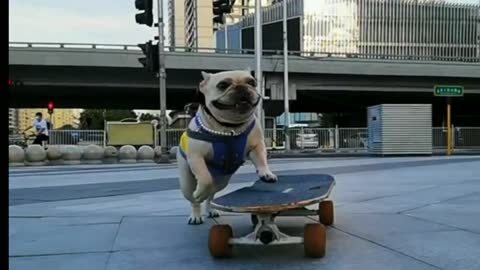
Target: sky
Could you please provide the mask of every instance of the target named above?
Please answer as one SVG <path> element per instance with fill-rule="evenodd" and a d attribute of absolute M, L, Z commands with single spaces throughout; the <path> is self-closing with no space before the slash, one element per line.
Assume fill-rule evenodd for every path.
<path fill-rule="evenodd" d="M 9 0 L 9 41 L 50 42 L 125 44 L 138 44 L 153 38 L 156 34 L 156 29 L 134 23 L 136 11 L 134 4 L 135 0 L 14 0 Z M 167 13 L 168 8 L 167 0 L 163 0 L 165 23 L 168 24 Z M 480 0 L 448 0 L 449 2 L 480 3 Z M 165 33 L 168 39 L 167 27 Z"/>
<path fill-rule="evenodd" d="M 93 43 L 120 44 L 136 44 L 145 42 L 158 34 L 155 27 L 150 28 L 144 25 L 140 25 L 135 22 L 135 14 L 139 12 L 135 7 L 134 0 L 13 0 L 9 0 L 9 40 L 19 42 L 48 42 Z M 167 0 L 164 0 L 164 14 L 167 15 Z M 166 16 L 164 21 L 168 22 Z"/>

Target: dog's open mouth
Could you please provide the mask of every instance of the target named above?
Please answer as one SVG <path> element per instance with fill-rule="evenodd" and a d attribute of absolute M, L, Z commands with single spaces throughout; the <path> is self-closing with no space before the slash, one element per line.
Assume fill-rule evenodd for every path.
<path fill-rule="evenodd" d="M 242 110 L 249 109 L 255 105 L 250 102 L 251 101 L 243 101 L 232 104 L 229 104 L 223 103 L 217 100 L 216 100 L 211 103 L 215 106 L 215 107 L 221 110 L 234 110 L 234 109 L 238 110 Z"/>

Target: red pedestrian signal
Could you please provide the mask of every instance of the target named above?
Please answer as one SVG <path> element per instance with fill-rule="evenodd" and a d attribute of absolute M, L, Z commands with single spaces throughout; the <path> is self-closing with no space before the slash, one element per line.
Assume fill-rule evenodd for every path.
<path fill-rule="evenodd" d="M 8 85 L 9 87 L 13 85 L 13 80 L 8 79 L 10 80 L 8 80 Z"/>
<path fill-rule="evenodd" d="M 53 113 L 54 109 L 54 104 L 51 100 L 48 104 L 47 109 L 48 107 L 48 113 L 51 114 Z"/>

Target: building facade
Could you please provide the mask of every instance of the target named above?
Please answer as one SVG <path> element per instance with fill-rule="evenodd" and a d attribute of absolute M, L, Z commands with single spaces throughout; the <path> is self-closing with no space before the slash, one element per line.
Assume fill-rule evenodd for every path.
<path fill-rule="evenodd" d="M 286 0 L 288 7 L 288 25 L 289 49 L 298 51 L 307 56 L 319 56 L 330 55 L 352 57 L 402 59 L 456 61 L 480 61 L 480 3 L 474 4 L 437 0 L 420 0 L 416 1 L 406 0 Z M 283 50 L 282 35 L 282 4 L 277 3 L 263 9 L 262 14 L 263 22 L 263 50 Z M 236 32 L 233 26 L 231 35 L 242 35 L 236 39 L 242 43 L 229 46 L 238 46 L 244 49 L 253 49 L 253 40 L 254 14 L 249 14 L 235 26 L 241 30 Z"/>
<path fill-rule="evenodd" d="M 41 108 L 39 109 L 15 109 L 17 113 L 16 132 L 23 132 L 27 127 L 31 126 L 35 118 L 35 114 L 38 112 L 41 112 L 44 118 L 52 123 L 52 128 L 61 128 L 68 125 L 74 128 L 78 128 L 79 124 L 79 119 L 81 110 L 75 109 L 55 109 L 55 110 L 51 120 L 47 109 Z"/>
<path fill-rule="evenodd" d="M 9 108 L 9 134 L 17 133 L 18 121 L 18 111 L 17 109 L 13 109 Z"/>
<path fill-rule="evenodd" d="M 213 0 L 169 0 L 168 5 L 169 19 L 169 38 L 171 47 L 202 48 L 216 48 L 216 37 L 215 33 L 218 27 L 213 22 Z M 232 13 L 226 17 L 227 25 L 237 23 L 246 15 L 254 11 L 255 0 L 236 0 L 233 7 Z M 268 6 L 275 2 L 275 0 L 262 0 L 262 6 Z"/>

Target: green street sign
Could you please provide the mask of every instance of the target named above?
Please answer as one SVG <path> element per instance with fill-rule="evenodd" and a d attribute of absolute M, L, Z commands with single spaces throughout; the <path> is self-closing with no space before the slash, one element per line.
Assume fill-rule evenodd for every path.
<path fill-rule="evenodd" d="M 462 86 L 442 85 L 436 85 L 434 88 L 434 94 L 435 96 L 452 97 L 460 97 L 464 95 L 464 87 Z"/>

